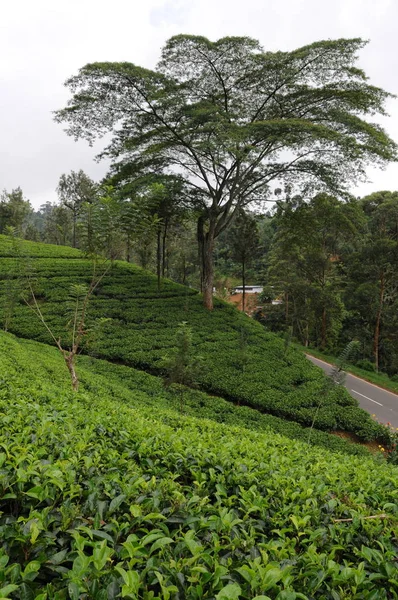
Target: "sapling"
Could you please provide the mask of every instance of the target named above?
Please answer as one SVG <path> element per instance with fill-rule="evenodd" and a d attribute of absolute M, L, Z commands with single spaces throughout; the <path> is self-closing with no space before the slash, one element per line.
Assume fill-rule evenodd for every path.
<path fill-rule="evenodd" d="M 34 291 L 34 286 L 32 280 L 28 278 L 28 284 L 30 295 L 30 299 L 24 297 L 25 303 L 39 319 L 53 340 L 56 346 L 62 355 L 70 376 L 73 391 L 78 391 L 79 385 L 79 379 L 76 370 L 76 358 L 81 351 L 84 338 L 88 335 L 89 331 L 87 324 L 87 315 L 89 302 L 94 292 L 109 270 L 110 266 L 105 269 L 101 275 L 97 276 L 95 262 L 94 264 L 93 275 L 89 285 L 83 284 L 73 284 L 70 288 L 68 299 L 66 304 L 68 319 L 66 326 L 66 331 L 70 338 L 70 344 L 67 348 L 61 338 L 56 336 L 46 320 L 41 309 Z"/>
<path fill-rule="evenodd" d="M 359 345 L 359 341 L 351 340 L 346 346 L 337 359 L 335 364 L 330 374 L 325 379 L 323 388 L 320 396 L 320 400 L 316 408 L 314 416 L 311 425 L 308 438 L 308 445 L 310 442 L 311 436 L 320 408 L 332 391 L 338 386 L 342 386 L 345 384 L 346 376 L 345 368 L 346 368 L 349 361 L 358 351 Z"/>
<path fill-rule="evenodd" d="M 243 373 L 248 362 L 249 362 L 249 358 L 247 350 L 248 346 L 248 334 L 247 330 L 243 327 L 241 327 L 239 332 L 238 345 L 238 362 L 237 366 Z"/>
<path fill-rule="evenodd" d="M 286 331 L 284 335 L 284 356 L 286 357 L 290 348 L 292 340 L 293 334 L 293 327 L 289 326 Z"/>
<path fill-rule="evenodd" d="M 164 383 L 166 387 L 173 386 L 179 394 L 180 400 L 180 411 L 183 412 L 184 400 L 184 387 L 195 387 L 197 383 L 197 376 L 202 366 L 200 357 L 196 356 L 192 347 L 192 331 L 186 322 L 182 322 L 177 329 L 175 340 L 175 347 L 169 357 L 163 363 L 168 375 L 164 376 Z"/>

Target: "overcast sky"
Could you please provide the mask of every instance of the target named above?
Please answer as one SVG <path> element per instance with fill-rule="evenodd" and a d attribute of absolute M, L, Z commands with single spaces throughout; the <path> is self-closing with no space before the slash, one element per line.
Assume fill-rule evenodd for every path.
<path fill-rule="evenodd" d="M 64 106 L 69 96 L 63 81 L 86 63 L 97 61 L 128 61 L 151 68 L 156 64 L 163 42 L 174 34 L 187 33 L 204 35 L 214 40 L 227 35 L 246 35 L 259 39 L 266 50 L 290 50 L 317 40 L 344 37 L 362 37 L 371 41 L 362 53 L 360 61 L 372 83 L 398 95 L 398 77 L 396 43 L 398 16 L 398 2 L 394 0 L 250 0 L 94 0 L 0 0 L 0 162 L 0 189 L 21 186 L 25 194 L 36 207 L 45 202 L 57 200 L 55 189 L 61 173 L 82 168 L 97 181 L 105 174 L 106 164 L 94 162 L 95 151 L 84 142 L 74 143 L 52 119 L 52 111 Z M 382 189 L 398 189 L 398 164 L 393 164 L 384 171 L 369 169 L 370 182 L 354 192 L 362 194 Z M 398 99 L 389 103 L 390 118 L 382 120 L 392 138 L 398 141 Z"/>

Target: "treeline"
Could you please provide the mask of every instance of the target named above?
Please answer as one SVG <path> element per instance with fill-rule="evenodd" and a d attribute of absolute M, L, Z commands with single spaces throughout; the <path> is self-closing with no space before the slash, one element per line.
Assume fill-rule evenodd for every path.
<path fill-rule="evenodd" d="M 272 239 L 267 259 L 267 278 L 262 300 L 264 304 L 258 315 L 267 327 L 275 331 L 290 330 L 294 338 L 306 345 L 337 353 L 353 338 L 361 342 L 361 353 L 358 364 L 370 370 L 385 370 L 391 377 L 398 373 L 398 192 L 381 191 L 359 200 L 341 201 L 331 195 L 319 194 L 309 201 L 299 197 L 279 203 L 272 220 Z M 280 304 L 272 304 L 271 300 L 278 300 Z"/>
<path fill-rule="evenodd" d="M 275 194 L 275 209 L 261 215 L 239 209 L 227 229 L 219 237 L 214 251 L 216 292 L 225 298 L 238 282 L 264 285 L 264 290 L 259 302 L 262 307 L 257 316 L 272 331 L 287 331 L 303 345 L 338 353 L 353 339 L 360 341 L 361 353 L 358 365 L 368 369 L 383 370 L 391 376 L 398 374 L 398 192 L 383 191 L 363 198 L 343 201 L 324 193 L 312 198 Z M 0 203 L 0 233 L 12 229 L 26 239 L 77 247 L 88 255 L 100 253 L 110 258 L 134 262 L 157 273 L 159 279 L 165 276 L 200 290 L 201 270 L 197 236 L 197 212 L 181 180 L 176 177 L 153 178 L 128 197 L 108 184 L 95 184 L 83 171 L 61 176 L 58 188 L 59 202 L 53 204 L 47 203 L 35 212 L 19 188 L 9 193 L 3 192 Z"/>
<path fill-rule="evenodd" d="M 106 180 L 97 184 L 81 170 L 61 175 L 57 189 L 59 202 L 52 203 L 48 202 L 35 211 L 20 187 L 10 192 L 3 191 L 0 202 L 0 233 L 13 233 L 24 239 L 78 248 L 87 255 L 100 254 L 108 258 L 126 260 L 157 273 L 159 277 L 169 277 L 177 282 L 201 290 L 201 268 L 197 226 L 198 214 L 194 201 L 187 193 L 181 180 L 176 177 L 153 177 L 127 194 L 125 189 L 116 189 Z M 239 208 L 227 229 L 219 237 L 214 250 L 215 274 L 215 291 L 222 296 L 226 296 L 232 287 L 242 281 L 264 280 L 266 276 L 267 255 L 272 235 L 272 221 L 269 214 L 254 214 Z"/>
<path fill-rule="evenodd" d="M 108 182 L 96 183 L 81 170 L 61 175 L 57 188 L 58 202 L 43 204 L 36 212 L 19 187 L 9 192 L 3 190 L 0 200 L 0 233 L 13 233 L 24 239 L 79 248 L 87 255 L 101 254 L 111 259 L 120 259 L 134 262 L 147 269 L 154 270 L 161 277 L 170 277 L 179 282 L 200 289 L 200 271 L 196 238 L 196 218 L 193 201 L 188 198 L 182 181 L 176 176 L 151 177 L 133 190 L 118 190 Z"/>

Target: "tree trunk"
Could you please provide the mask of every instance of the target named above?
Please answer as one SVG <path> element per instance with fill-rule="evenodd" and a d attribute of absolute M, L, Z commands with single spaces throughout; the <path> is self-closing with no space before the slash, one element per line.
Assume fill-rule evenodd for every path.
<path fill-rule="evenodd" d="M 75 369 L 75 363 L 74 365 L 75 358 L 75 354 L 72 352 L 64 352 L 64 359 L 67 367 L 70 374 L 72 386 L 73 391 L 78 392 L 79 382 Z"/>
<path fill-rule="evenodd" d="M 165 268 L 165 272 L 166 278 L 169 278 L 169 262 L 170 254 L 166 247 L 166 253 Z"/>
<path fill-rule="evenodd" d="M 285 320 L 286 324 L 288 324 L 289 316 L 289 294 L 287 291 L 285 294 Z"/>
<path fill-rule="evenodd" d="M 322 316 L 321 337 L 321 348 L 324 350 L 326 346 L 327 338 L 327 316 L 326 307 L 323 307 Z"/>
<path fill-rule="evenodd" d="M 380 278 L 380 283 L 379 304 L 376 317 L 376 321 L 374 335 L 373 352 L 374 354 L 375 366 L 377 372 L 379 369 L 379 350 L 380 330 L 381 318 L 384 300 L 385 281 L 384 277 L 384 273 L 382 271 Z"/>
<path fill-rule="evenodd" d="M 160 291 L 161 279 L 161 263 L 162 259 L 161 252 L 161 230 L 160 226 L 158 226 L 157 233 L 157 287 L 158 291 Z"/>
<path fill-rule="evenodd" d="M 168 219 L 166 219 L 164 223 L 163 235 L 162 240 L 162 277 L 165 277 L 166 267 L 166 247 L 168 228 Z"/>
<path fill-rule="evenodd" d="M 88 244 L 87 244 L 89 252 L 95 251 L 94 250 L 93 246 L 92 217 L 92 206 L 90 205 L 88 209 L 88 213 L 87 234 L 87 240 Z"/>
<path fill-rule="evenodd" d="M 182 284 L 185 285 L 186 283 L 186 259 L 185 254 L 184 252 L 182 259 Z"/>
<path fill-rule="evenodd" d="M 209 231 L 205 232 L 204 229 L 204 219 L 202 216 L 198 221 L 198 241 L 200 253 L 201 279 L 201 283 L 203 294 L 203 298 L 204 306 L 209 310 L 213 310 L 213 295 L 214 273 L 213 255 L 215 239 L 214 232 L 214 223 L 210 222 L 209 227 Z"/>
<path fill-rule="evenodd" d="M 126 259 L 127 257 L 127 262 L 129 263 L 131 259 L 131 243 L 130 234 L 127 234 L 127 246 L 126 250 L 127 254 Z"/>
<path fill-rule="evenodd" d="M 213 259 L 214 239 L 206 239 L 203 249 L 203 296 L 204 306 L 209 310 L 213 310 L 213 294 L 214 274 Z"/>
<path fill-rule="evenodd" d="M 74 209 L 73 214 L 73 240 L 72 245 L 73 243 L 73 248 L 76 248 L 76 231 L 77 217 L 77 213 Z"/>
<path fill-rule="evenodd" d="M 243 290 L 242 297 L 242 310 L 244 313 L 245 309 L 245 303 L 246 289 L 245 291 L 246 283 L 245 263 L 245 259 L 243 259 L 242 262 L 242 286 Z"/>
<path fill-rule="evenodd" d="M 198 257 L 200 276 L 200 292 L 203 293 L 203 260 L 202 258 L 203 254 L 203 250 L 202 245 L 203 247 L 204 225 L 204 218 L 205 217 L 201 216 L 198 218 L 197 227 L 198 253 Z"/>

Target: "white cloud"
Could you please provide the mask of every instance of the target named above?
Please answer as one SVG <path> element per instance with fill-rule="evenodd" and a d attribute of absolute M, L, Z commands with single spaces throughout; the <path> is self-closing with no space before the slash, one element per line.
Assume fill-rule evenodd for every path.
<path fill-rule="evenodd" d="M 362 65 L 374 84 L 398 93 L 398 56 L 394 51 L 398 5 L 394 0 L 337 0 L 333 3 L 316 0 L 177 0 L 70 0 L 66 2 L 50 0 L 16 0 L 12 3 L 2 0 L 0 11 L 0 51 L 2 58 L 0 66 L 0 187 L 10 189 L 19 185 L 37 206 L 49 198 L 55 198 L 55 187 L 61 173 L 82 168 L 98 180 L 107 169 L 93 161 L 95 151 L 82 142 L 73 143 L 52 120 L 51 112 L 65 104 L 68 95 L 63 86 L 64 80 L 87 62 L 106 60 L 113 61 L 125 60 L 151 67 L 155 65 L 164 42 L 170 36 L 179 33 L 201 34 L 213 39 L 228 35 L 247 35 L 259 39 L 266 50 L 291 49 L 319 39 L 358 36 L 371 39 L 371 43 L 361 55 Z M 359 193 L 376 190 L 397 188 L 398 166 L 392 165 L 384 172 L 369 170 L 374 183 L 360 188 Z M 382 122 L 393 137 L 398 140 L 398 101 L 390 103 L 391 118 Z"/>

